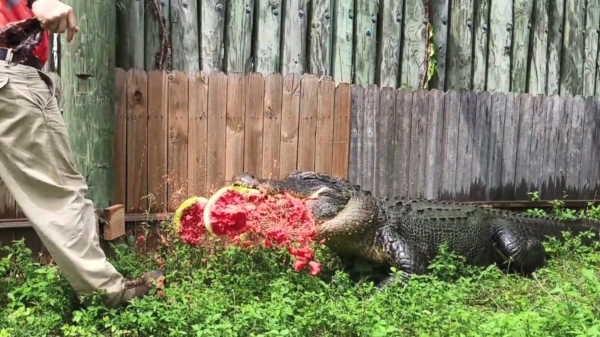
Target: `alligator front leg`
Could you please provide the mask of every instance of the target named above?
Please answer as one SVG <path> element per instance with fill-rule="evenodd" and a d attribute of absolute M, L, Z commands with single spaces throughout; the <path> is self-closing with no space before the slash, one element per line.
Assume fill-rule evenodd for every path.
<path fill-rule="evenodd" d="M 404 282 L 412 275 L 421 275 L 427 273 L 427 265 L 426 260 L 423 255 L 418 252 L 416 248 L 408 243 L 397 233 L 392 229 L 388 228 L 384 228 L 375 236 L 374 249 L 380 251 L 374 253 L 381 256 L 391 266 L 402 272 L 400 281 Z M 397 280 L 396 275 L 390 275 L 377 285 L 378 290 L 381 291 Z"/>
<path fill-rule="evenodd" d="M 541 240 L 531 235 L 528 229 L 521 225 L 513 223 L 507 220 L 501 219 L 494 222 L 492 229 L 492 237 L 498 252 L 500 253 L 502 262 L 507 265 L 508 269 L 517 271 L 527 275 L 544 266 L 546 261 L 545 249 Z"/>

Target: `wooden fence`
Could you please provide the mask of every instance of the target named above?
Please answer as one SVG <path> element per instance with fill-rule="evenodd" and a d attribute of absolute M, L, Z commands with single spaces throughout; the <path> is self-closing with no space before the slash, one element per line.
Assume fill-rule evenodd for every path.
<path fill-rule="evenodd" d="M 529 192 L 539 192 L 542 200 L 560 199 L 567 195 L 569 199 L 597 199 L 600 193 L 600 97 L 568 96 L 564 97 L 526 94 L 459 91 L 420 90 L 381 88 L 374 85 L 366 87 L 354 85 L 352 89 L 352 128 L 349 178 L 380 196 L 421 197 L 465 201 L 508 200 L 527 200 Z"/>
<path fill-rule="evenodd" d="M 600 97 L 592 97 L 501 93 L 380 88 L 376 85 L 362 86 L 334 82 L 331 77 L 320 78 L 312 74 L 247 74 L 214 72 L 189 76 L 181 72 L 126 70 L 118 68 L 116 72 L 116 105 L 117 123 L 115 153 L 115 185 L 113 203 L 125 204 L 127 213 L 140 215 L 150 207 L 152 212 L 173 212 L 179 202 L 192 195 L 206 195 L 213 189 L 224 185 L 233 175 L 246 171 L 261 177 L 283 177 L 293 170 L 313 170 L 347 178 L 380 196 L 406 196 L 468 201 L 525 200 L 528 192 L 539 191 L 543 200 L 562 198 L 565 192 L 570 199 L 597 199 L 600 184 Z M 42 251 L 43 247 L 32 228 L 0 228 L 0 242 L 24 237 L 34 251 Z M 23 218 L 5 187 L 0 187 L 0 215 L 5 219 Z"/>
<path fill-rule="evenodd" d="M 155 197 L 154 210 L 158 212 L 172 212 L 184 198 L 194 195 L 207 195 L 211 189 L 221 187 L 235 175 L 247 171 L 261 177 L 282 177 L 295 169 L 319 171 L 345 177 L 348 173 L 351 86 L 346 83 L 336 85 L 330 77 L 320 78 L 315 75 L 300 76 L 296 74 L 281 75 L 276 73 L 265 76 L 259 73 L 226 75 L 221 72 L 188 76 L 181 72 L 168 73 L 161 71 L 128 70 L 116 69 L 118 123 L 115 174 L 116 180 L 114 203 L 124 203 L 128 213 L 140 213 L 146 211 L 148 199 L 143 198 L 150 193 Z"/>
<path fill-rule="evenodd" d="M 155 70 L 157 53 L 161 54 L 161 69 L 181 70 L 187 73 L 222 71 L 226 72 L 295 73 L 310 73 L 333 76 L 336 81 L 365 85 L 374 84 L 396 88 L 403 87 L 448 90 L 463 90 L 592 96 L 600 94 L 598 47 L 600 24 L 600 3 L 596 0 L 463 0 L 459 1 L 441 0 L 368 0 L 342 1 L 326 0 L 314 1 L 302 0 L 268 1 L 246 0 L 157 0 L 129 1 L 121 0 L 118 4 L 118 26 L 117 67 Z"/>

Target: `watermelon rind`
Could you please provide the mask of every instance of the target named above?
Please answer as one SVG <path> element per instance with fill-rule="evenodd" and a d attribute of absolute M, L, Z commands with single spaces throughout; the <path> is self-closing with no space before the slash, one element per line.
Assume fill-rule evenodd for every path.
<path fill-rule="evenodd" d="M 217 190 L 213 195 L 209 197 L 204 210 L 203 216 L 204 224 L 206 229 L 211 235 L 223 238 L 227 235 L 219 235 L 214 233 L 211 225 L 210 218 L 211 210 L 214 206 L 218 199 L 225 193 L 229 191 L 234 191 L 242 194 L 248 196 L 254 194 L 260 194 L 261 192 L 257 189 L 240 186 L 234 185 L 228 185 Z"/>
<path fill-rule="evenodd" d="M 184 211 L 188 208 L 200 202 L 206 204 L 209 200 L 203 197 L 193 196 L 182 202 L 175 212 L 173 219 L 173 226 L 176 233 L 180 233 L 181 218 L 183 214 Z"/>

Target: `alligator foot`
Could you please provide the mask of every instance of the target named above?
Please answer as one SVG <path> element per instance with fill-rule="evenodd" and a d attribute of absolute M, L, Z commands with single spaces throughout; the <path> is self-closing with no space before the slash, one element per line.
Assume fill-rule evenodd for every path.
<path fill-rule="evenodd" d="M 525 275 L 529 275 L 538 269 L 543 267 L 546 261 L 545 256 L 545 250 L 542 241 L 534 238 L 528 237 L 522 233 L 522 227 L 514 226 L 509 222 L 505 220 L 500 220 L 495 224 L 493 232 L 493 239 L 497 249 L 502 257 L 503 263 L 505 268 L 511 270 L 519 272 Z"/>

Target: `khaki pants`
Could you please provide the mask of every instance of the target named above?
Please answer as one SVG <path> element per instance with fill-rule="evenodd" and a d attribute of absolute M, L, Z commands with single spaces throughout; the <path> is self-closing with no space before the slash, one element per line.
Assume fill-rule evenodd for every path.
<path fill-rule="evenodd" d="M 93 203 L 84 197 L 88 187 L 83 177 L 74 166 L 64 122 L 54 96 L 54 84 L 48 75 L 31 67 L 12 64 L 8 65 L 0 60 L 0 177 L 33 226 L 64 276 L 79 295 L 89 295 L 97 290 L 107 290 L 106 300 L 108 305 L 115 305 L 121 300 L 124 279 L 108 261 L 99 245 Z"/>

